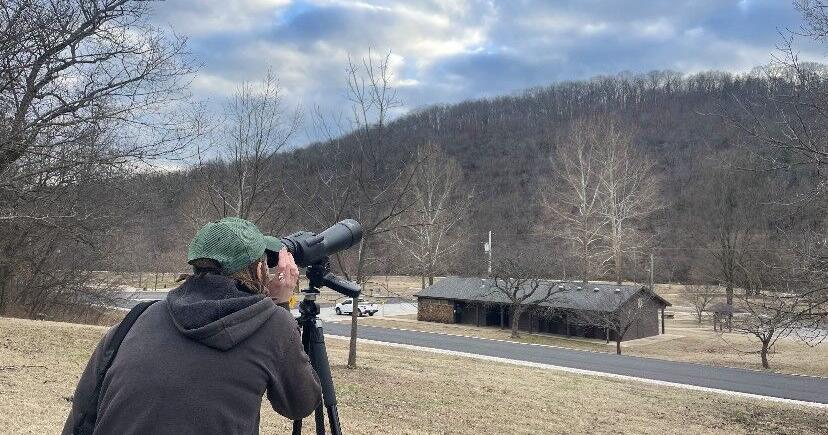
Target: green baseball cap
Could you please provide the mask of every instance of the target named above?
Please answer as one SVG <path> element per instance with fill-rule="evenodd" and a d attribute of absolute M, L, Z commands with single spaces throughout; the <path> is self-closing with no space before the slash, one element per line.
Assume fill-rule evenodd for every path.
<path fill-rule="evenodd" d="M 234 273 L 262 258 L 269 245 L 273 246 L 273 241 L 268 241 L 255 224 L 241 218 L 229 217 L 207 224 L 199 230 L 189 245 L 188 254 L 188 262 L 201 258 L 211 259 L 219 263 L 224 273 Z"/>

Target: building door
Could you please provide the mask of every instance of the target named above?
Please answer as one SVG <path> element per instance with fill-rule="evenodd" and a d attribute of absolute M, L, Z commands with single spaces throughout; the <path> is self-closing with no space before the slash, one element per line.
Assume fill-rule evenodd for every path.
<path fill-rule="evenodd" d="M 456 302 L 455 301 L 453 310 L 454 314 L 454 324 L 458 324 L 462 323 L 463 317 L 463 309 L 465 308 L 465 304 L 461 302 Z"/>

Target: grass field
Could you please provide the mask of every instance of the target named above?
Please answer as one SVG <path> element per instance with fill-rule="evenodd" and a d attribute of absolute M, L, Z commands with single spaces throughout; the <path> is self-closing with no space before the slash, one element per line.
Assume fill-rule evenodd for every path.
<path fill-rule="evenodd" d="M 621 433 L 809 434 L 828 433 L 828 411 L 819 409 L 585 376 L 374 345 L 359 345 L 359 369 L 349 370 L 340 365 L 346 356 L 346 341 L 329 339 L 328 345 L 338 396 L 344 432 L 350 434 L 395 434 L 564 433 L 616 434 Z M 59 433 L 69 408 L 69 397 L 92 349 L 106 329 L 100 327 L 0 318 L 0 432 L 12 434 Z M 290 423 L 263 405 L 261 430 L 263 434 L 288 433 Z"/>
<path fill-rule="evenodd" d="M 720 334 L 713 332 L 709 323 L 698 324 L 687 314 L 677 313 L 676 318 L 667 320 L 667 335 L 622 343 L 623 354 L 748 369 L 762 369 L 758 355 L 749 353 L 758 349 L 757 344 L 751 337 L 734 333 Z M 607 344 L 600 340 L 594 340 L 522 333 L 519 339 L 510 339 L 510 331 L 491 327 L 479 327 L 416 321 L 416 316 L 361 319 L 361 323 L 368 325 L 481 337 L 558 346 L 576 349 L 607 352 L 615 352 L 614 342 Z M 796 340 L 782 339 L 777 343 L 776 352 L 770 355 L 771 370 L 779 372 L 828 377 L 828 344 L 810 347 Z"/>

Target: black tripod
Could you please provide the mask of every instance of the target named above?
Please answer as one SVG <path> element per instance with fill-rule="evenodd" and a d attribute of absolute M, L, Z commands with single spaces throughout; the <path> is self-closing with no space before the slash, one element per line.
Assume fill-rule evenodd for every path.
<path fill-rule="evenodd" d="M 299 305 L 299 311 L 300 315 L 297 321 L 301 329 L 303 347 L 310 361 L 320 380 L 323 397 L 323 402 L 315 411 L 316 434 L 325 435 L 325 419 L 324 412 L 327 411 L 331 434 L 340 435 L 341 431 L 335 392 L 325 345 L 322 324 L 318 317 L 320 310 L 315 298 L 320 294 L 319 288 L 325 286 L 345 295 L 354 298 L 358 297 L 360 292 L 357 285 L 334 275 L 330 273 L 328 262 L 326 258 L 322 262 L 309 266 L 306 273 L 309 280 L 309 287 L 303 291 L 305 297 Z M 293 420 L 293 435 L 301 435 L 302 425 L 302 420 Z"/>

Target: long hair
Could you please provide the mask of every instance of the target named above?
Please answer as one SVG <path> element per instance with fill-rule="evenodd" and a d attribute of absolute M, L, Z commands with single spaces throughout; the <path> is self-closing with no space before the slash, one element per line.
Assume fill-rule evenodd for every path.
<path fill-rule="evenodd" d="M 225 275 L 233 278 L 244 286 L 253 294 L 262 294 L 266 292 L 267 276 L 267 267 L 261 267 L 266 264 L 266 257 L 263 256 L 246 267 L 234 273 Z M 263 270 L 262 274 L 258 273 Z"/>
<path fill-rule="evenodd" d="M 211 259 L 197 259 L 191 262 L 193 269 L 193 275 L 182 274 L 177 281 L 182 281 L 192 276 L 202 276 L 208 273 L 218 274 L 230 277 L 237 281 L 251 293 L 256 294 L 265 293 L 267 281 L 267 268 L 261 266 L 266 263 L 266 256 L 264 256 L 246 267 L 240 270 L 230 274 L 224 273 L 218 263 Z M 259 270 L 264 270 L 264 276 L 260 275 Z"/>

